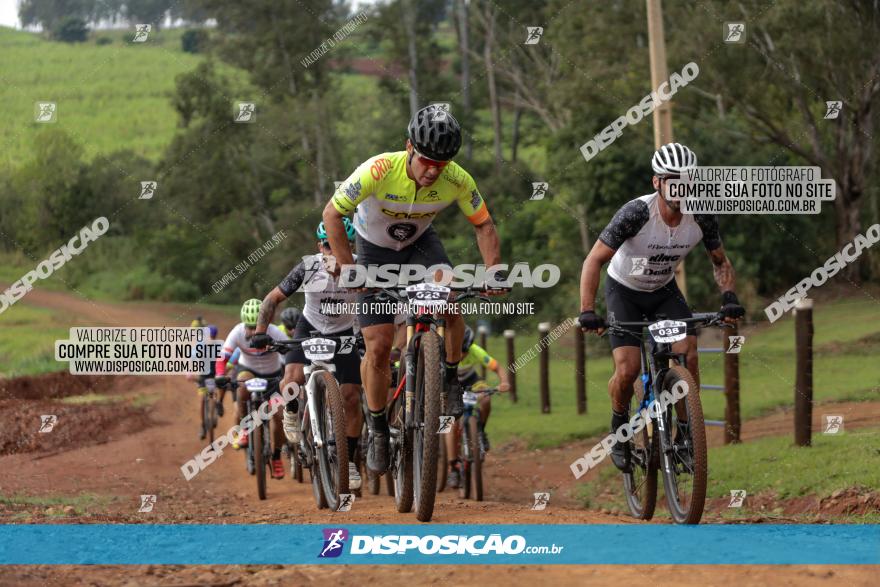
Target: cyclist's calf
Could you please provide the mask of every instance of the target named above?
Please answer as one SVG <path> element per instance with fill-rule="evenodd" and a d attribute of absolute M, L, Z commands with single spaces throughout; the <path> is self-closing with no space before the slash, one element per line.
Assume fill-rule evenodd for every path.
<path fill-rule="evenodd" d="M 609 382 L 609 392 L 612 402 L 612 408 L 619 413 L 626 413 L 633 391 L 633 385 L 640 373 L 641 368 L 640 347 L 622 346 L 613 349 L 613 355 L 615 370 Z"/>

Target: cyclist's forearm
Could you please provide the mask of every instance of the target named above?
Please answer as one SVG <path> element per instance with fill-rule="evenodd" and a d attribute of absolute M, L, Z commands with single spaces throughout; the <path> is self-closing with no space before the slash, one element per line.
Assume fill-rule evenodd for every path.
<path fill-rule="evenodd" d="M 484 262 L 487 268 L 501 263 L 500 246 L 500 241 L 494 223 L 491 218 L 482 224 L 474 227 L 475 229 L 478 247 Z"/>
<path fill-rule="evenodd" d="M 261 304 L 255 331 L 261 334 L 266 332 L 268 327 L 275 315 L 278 303 L 287 297 L 276 288 L 275 288 L 264 298 Z"/>
<path fill-rule="evenodd" d="M 330 246 L 334 257 L 338 266 L 353 265 L 354 259 L 342 219 L 343 215 L 334 207 L 331 200 L 324 209 L 322 217 Z"/>
<path fill-rule="evenodd" d="M 731 291 L 735 291 L 735 272 L 729 259 L 724 252 L 722 247 L 714 251 L 710 252 L 710 257 L 712 261 L 714 278 L 721 292 Z"/>
<path fill-rule="evenodd" d="M 580 284 L 580 311 L 595 310 L 595 300 L 600 278 L 601 264 L 589 254 L 583 263 Z"/>

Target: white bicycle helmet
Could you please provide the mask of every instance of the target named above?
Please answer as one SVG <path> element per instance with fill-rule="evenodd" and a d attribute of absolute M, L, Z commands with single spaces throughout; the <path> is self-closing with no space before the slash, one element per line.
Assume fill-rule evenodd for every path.
<path fill-rule="evenodd" d="M 684 170 L 697 167 L 697 156 L 687 147 L 678 143 L 669 143 L 660 147 L 654 154 L 652 160 L 652 167 L 655 174 L 659 176 L 672 175 L 681 175 Z"/>

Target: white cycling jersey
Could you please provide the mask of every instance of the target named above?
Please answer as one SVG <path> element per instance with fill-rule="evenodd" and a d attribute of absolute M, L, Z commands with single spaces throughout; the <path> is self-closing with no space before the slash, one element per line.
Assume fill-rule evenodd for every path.
<path fill-rule="evenodd" d="M 245 327 L 244 323 L 239 323 L 230 331 L 223 345 L 224 354 L 231 355 L 237 347 L 242 352 L 238 364 L 240 370 L 242 369 L 264 375 L 272 374 L 283 368 L 283 361 L 280 353 L 250 348 L 250 340 L 245 337 Z M 276 325 L 270 324 L 266 333 L 274 340 L 278 341 L 287 340 L 287 338 Z"/>
<path fill-rule="evenodd" d="M 329 335 L 350 329 L 354 326 L 355 318 L 351 312 L 343 312 L 343 305 L 353 306 L 358 295 L 339 286 L 338 279 L 333 277 L 324 266 L 322 253 L 318 253 L 305 257 L 282 281 L 277 287 L 288 297 L 298 290 L 304 292 L 305 300 L 303 315 L 312 326 L 323 334 Z"/>
<path fill-rule="evenodd" d="M 668 226 L 661 216 L 659 206 L 659 194 L 655 192 L 630 201 L 620 208 L 611 221 L 598 237 L 601 241 L 616 251 L 608 267 L 608 275 L 616 281 L 631 289 L 648 292 L 661 288 L 673 279 L 675 268 L 701 239 L 708 251 L 713 251 L 722 245 L 717 220 L 713 215 L 683 214 L 680 224 L 674 227 Z"/>

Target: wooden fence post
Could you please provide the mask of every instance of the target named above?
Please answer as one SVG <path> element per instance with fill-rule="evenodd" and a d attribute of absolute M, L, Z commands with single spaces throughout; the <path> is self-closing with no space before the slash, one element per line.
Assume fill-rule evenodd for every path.
<path fill-rule="evenodd" d="M 740 443 L 741 425 L 739 387 L 740 382 L 739 375 L 739 353 L 726 352 L 724 366 L 724 383 L 726 400 L 724 438 L 724 444 Z M 738 328 L 735 323 L 732 328 L 726 330 L 728 337 L 726 350 L 730 348 L 730 338 L 738 335 Z"/>
<path fill-rule="evenodd" d="M 476 328 L 479 335 L 479 344 L 482 348 L 488 352 L 487 345 L 487 329 L 484 325 L 480 325 Z M 481 378 L 485 381 L 487 374 L 486 366 L 481 364 Z"/>
<path fill-rule="evenodd" d="M 575 367 L 577 414 L 585 414 L 587 410 L 586 385 L 586 360 L 584 334 L 576 323 L 574 330 L 575 342 Z"/>
<path fill-rule="evenodd" d="M 794 424 L 795 442 L 796 446 L 811 446 L 811 434 L 813 391 L 813 357 L 812 353 L 813 329 L 812 313 L 813 301 L 807 297 L 796 303 L 795 312 L 796 361 L 795 406 Z"/>
<path fill-rule="evenodd" d="M 547 336 L 550 331 L 550 322 L 543 322 L 538 325 L 539 334 L 540 374 L 540 390 L 541 412 L 546 414 L 551 412 L 551 407 L 549 387 L 549 345 L 543 343 L 543 339 Z"/>
<path fill-rule="evenodd" d="M 513 330 L 505 330 L 503 334 L 506 340 L 506 345 L 507 357 L 506 366 L 509 377 L 510 385 L 510 393 L 511 399 L 515 404 L 517 401 L 516 373 L 514 367 L 515 355 L 514 343 L 515 331 Z"/>

